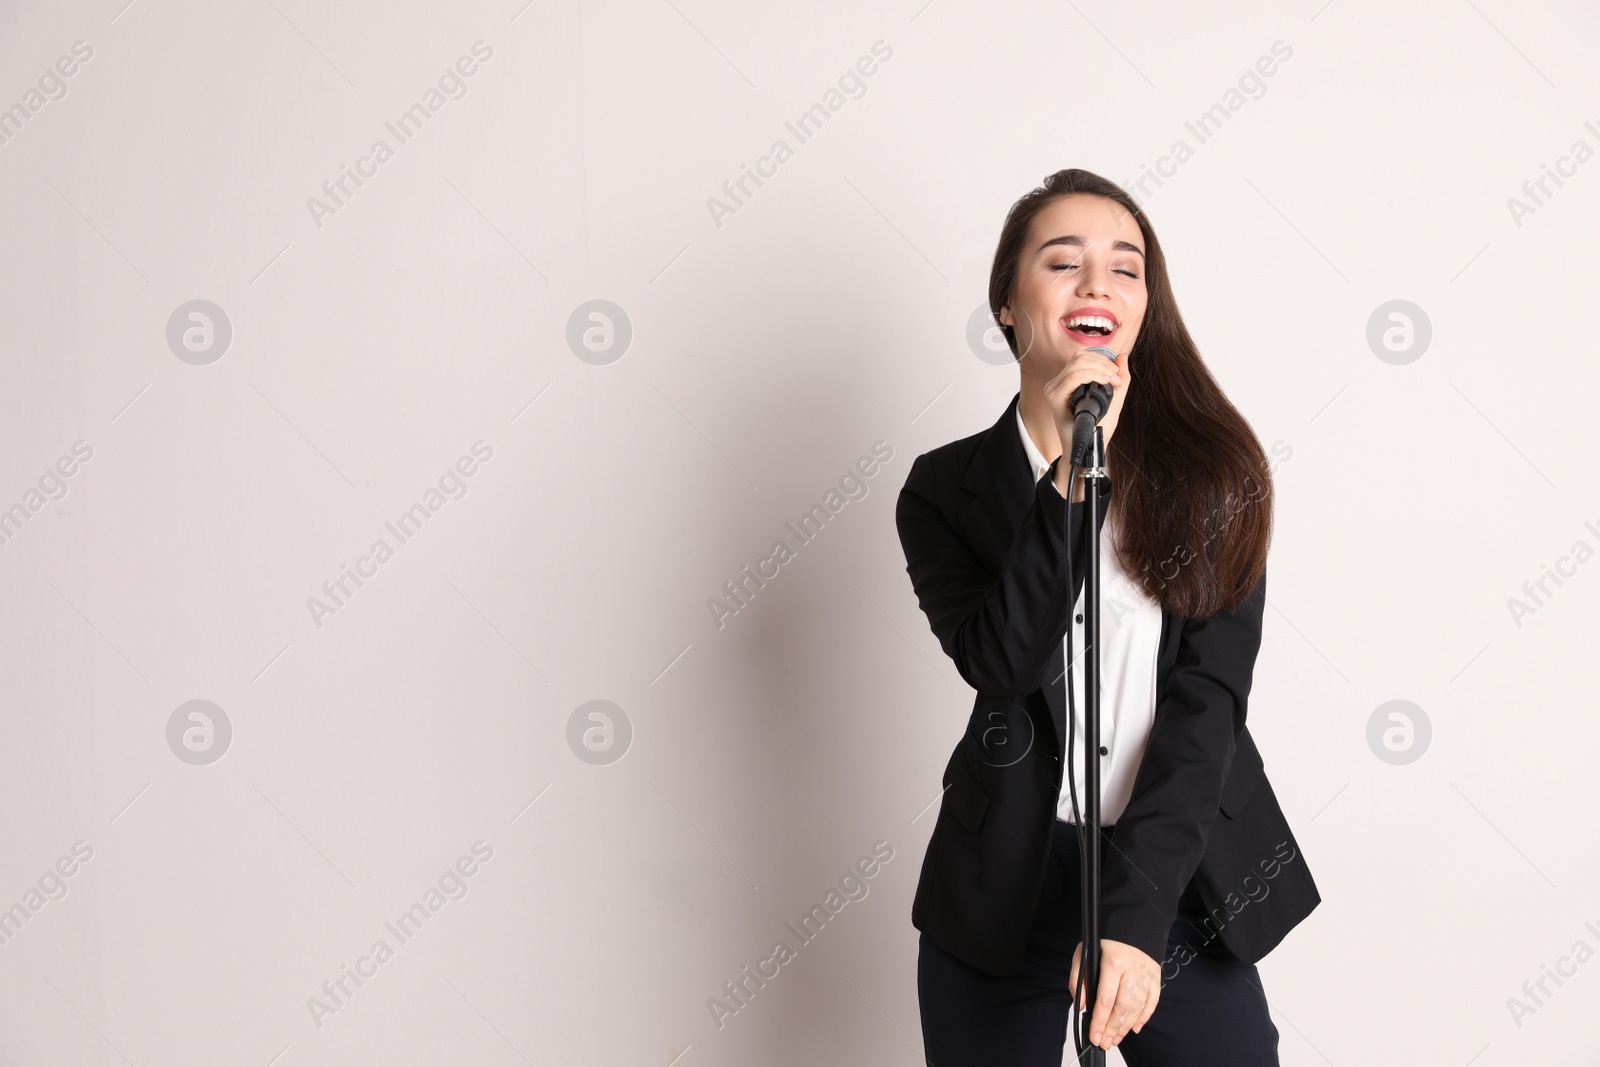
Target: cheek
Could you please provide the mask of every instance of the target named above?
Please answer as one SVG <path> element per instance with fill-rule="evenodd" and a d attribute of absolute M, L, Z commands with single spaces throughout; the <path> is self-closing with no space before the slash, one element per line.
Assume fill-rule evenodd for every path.
<path fill-rule="evenodd" d="M 1138 305 L 1130 309 L 1135 312 L 1136 318 L 1135 317 L 1134 333 L 1141 332 L 1146 324 L 1146 308 L 1142 305 Z"/>
<path fill-rule="evenodd" d="M 1061 296 L 1057 291 L 1056 279 L 1049 278 L 1040 280 L 1031 280 L 1028 285 L 1020 289 L 1018 306 L 1040 331 L 1058 313 L 1054 309 L 1060 305 Z"/>

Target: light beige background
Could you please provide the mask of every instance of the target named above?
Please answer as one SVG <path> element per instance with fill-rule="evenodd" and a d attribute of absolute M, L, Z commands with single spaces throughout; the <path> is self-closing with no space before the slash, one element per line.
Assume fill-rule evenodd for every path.
<path fill-rule="evenodd" d="M 1581 942 L 1600 950 L 1592 658 L 1600 564 L 1587 559 L 1520 620 L 1506 604 L 1581 541 L 1600 548 L 1600 497 L 1592 470 L 1598 163 L 1588 160 L 1519 224 L 1506 202 L 1582 142 L 1600 148 L 1599 14 L 1580 3 L 1077 4 L 377 3 L 109 1 L 0 8 L 0 106 L 17 105 L 79 40 L 94 52 L 0 149 L 1 508 L 19 505 L 78 440 L 94 454 L 0 546 L 0 907 L 28 911 L 0 952 L 0 1062 L 8 1065 L 921 1064 L 910 905 L 944 764 L 972 700 L 916 609 L 893 524 L 894 499 L 915 455 L 991 425 L 1017 385 L 967 341 L 1005 209 L 1052 170 L 1077 165 L 1129 183 L 1185 139 L 1195 152 L 1142 198 L 1167 249 L 1179 302 L 1209 364 L 1266 445 L 1282 440 L 1271 590 L 1249 721 L 1325 901 L 1260 967 L 1286 1065 L 1568 1063 L 1596 1048 L 1600 963 L 1586 961 L 1519 1021 L 1507 1003 Z M 881 840 L 895 857 L 748 1005 L 719 1029 L 706 1004 Z M 720 630 L 707 605 L 880 440 L 894 453 L 824 530 Z M 494 855 L 320 1027 L 307 1004 L 479 840 Z M 493 456 L 320 627 L 306 606 L 480 440 Z M 1413 301 L 1432 324 L 1431 346 L 1405 366 L 1381 361 L 1366 342 L 1369 317 L 1389 300 Z M 168 718 L 197 698 L 223 708 L 234 734 L 221 760 L 195 767 L 167 746 Z M 595 767 L 568 747 L 568 721 L 588 700 L 614 701 L 633 727 L 624 758 Z M 165 340 L 169 316 L 197 298 L 224 310 L 233 340 L 209 366 L 180 361 Z M 1367 745 L 1373 711 L 1398 698 L 1422 708 L 1433 736 L 1420 760 L 1391 766 Z M 621 307 L 633 336 L 621 358 L 596 366 L 567 345 L 569 319 L 597 298 Z M 493 54 L 406 144 L 384 130 L 480 40 Z M 880 40 L 893 53 L 804 145 L 785 129 Z M 320 226 L 306 202 L 382 137 L 395 153 Z M 720 226 L 706 203 L 782 137 L 794 154 Z M 27 895 L 79 840 L 94 853 L 34 912 Z M 1281 40 L 1293 54 L 1249 92 L 1239 82 Z M 1186 126 L 1220 103 L 1228 119 L 1203 145 Z"/>

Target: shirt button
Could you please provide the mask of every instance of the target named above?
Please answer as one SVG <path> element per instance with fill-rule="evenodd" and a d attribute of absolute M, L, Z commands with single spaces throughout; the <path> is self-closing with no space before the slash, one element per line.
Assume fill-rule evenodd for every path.
<path fill-rule="evenodd" d="M 1084 621 L 1084 617 L 1081 613 L 1076 616 L 1076 621 L 1080 623 Z"/>
<path fill-rule="evenodd" d="M 1104 756 L 1108 754 L 1108 750 L 1106 746 L 1101 746 L 1099 750 L 1101 755 Z"/>

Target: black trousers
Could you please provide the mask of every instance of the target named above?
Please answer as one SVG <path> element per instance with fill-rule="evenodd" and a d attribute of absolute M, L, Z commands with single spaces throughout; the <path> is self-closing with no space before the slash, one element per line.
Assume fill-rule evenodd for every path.
<path fill-rule="evenodd" d="M 1071 962 L 1081 935 L 1079 844 L 1073 824 L 1056 820 L 1051 855 L 1023 966 L 1013 974 L 998 977 L 961 961 L 921 936 L 918 963 L 918 994 L 927 1063 L 932 1067 L 1058 1067 L 1076 1055 L 1069 1031 Z M 1162 986 L 1157 1006 L 1139 1034 L 1129 1030 L 1117 1047 L 1129 1067 L 1277 1067 L 1279 1032 L 1271 1020 L 1257 968 L 1230 955 L 1216 937 L 1207 942 L 1199 923 L 1205 911 L 1192 882 L 1181 899 L 1162 968 Z M 1109 851 L 1110 828 L 1103 828 L 1103 851 Z"/>

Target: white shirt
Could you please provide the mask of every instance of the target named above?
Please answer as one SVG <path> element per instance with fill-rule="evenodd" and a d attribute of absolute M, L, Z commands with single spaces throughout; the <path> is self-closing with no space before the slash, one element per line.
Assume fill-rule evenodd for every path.
<path fill-rule="evenodd" d="M 1114 526 L 1108 513 L 1101 531 L 1101 620 L 1099 656 L 1101 672 L 1101 744 L 1105 751 L 1101 758 L 1101 825 L 1112 826 L 1126 808 L 1154 721 L 1157 661 L 1162 627 L 1162 609 L 1121 569 L 1113 546 Z M 1069 630 L 1071 645 L 1063 639 L 1064 662 L 1072 662 L 1074 729 L 1072 772 L 1076 781 L 1078 811 L 1082 813 L 1086 803 L 1084 771 L 1085 687 L 1082 616 L 1084 600 L 1080 591 Z M 1051 466 L 1029 436 L 1018 405 L 1017 429 L 1037 484 Z M 1071 780 L 1064 769 L 1057 815 L 1061 820 L 1074 821 L 1069 789 Z"/>

